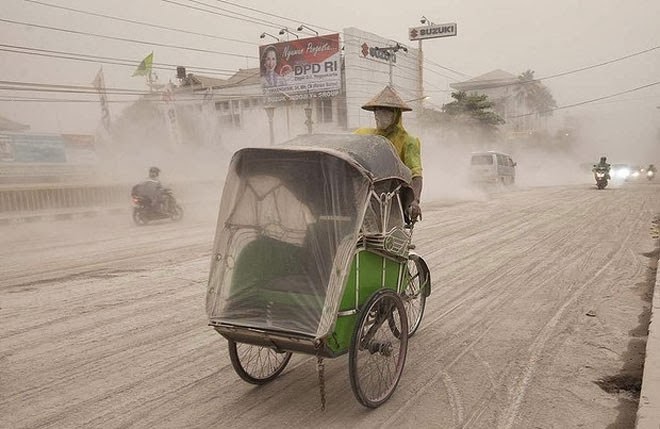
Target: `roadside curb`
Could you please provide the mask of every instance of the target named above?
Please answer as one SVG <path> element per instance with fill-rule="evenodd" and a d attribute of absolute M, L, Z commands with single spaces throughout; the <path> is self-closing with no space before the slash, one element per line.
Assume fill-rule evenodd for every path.
<path fill-rule="evenodd" d="M 660 429 L 660 277 L 656 272 L 656 279 L 654 287 L 649 324 L 641 389 L 636 421 L 636 429 Z"/>

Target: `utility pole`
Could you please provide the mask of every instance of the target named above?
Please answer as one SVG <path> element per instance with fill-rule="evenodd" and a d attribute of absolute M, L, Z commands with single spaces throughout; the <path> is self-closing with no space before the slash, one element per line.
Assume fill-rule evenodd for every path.
<path fill-rule="evenodd" d="M 398 52 L 399 50 L 403 50 L 404 52 L 408 52 L 408 49 L 404 46 L 403 46 L 398 43 L 395 44 L 397 45 L 385 47 L 384 48 L 374 47 L 377 51 L 386 53 L 388 61 L 389 67 L 389 85 L 393 87 L 393 65 L 394 53 Z"/>
<path fill-rule="evenodd" d="M 422 16 L 419 22 L 425 26 L 409 28 L 409 40 L 413 41 L 417 40 L 419 44 L 418 67 L 418 90 L 420 99 L 424 99 L 423 90 L 423 60 L 422 41 L 425 39 L 439 38 L 457 35 L 457 23 L 437 24 L 432 22 L 424 16 Z"/>

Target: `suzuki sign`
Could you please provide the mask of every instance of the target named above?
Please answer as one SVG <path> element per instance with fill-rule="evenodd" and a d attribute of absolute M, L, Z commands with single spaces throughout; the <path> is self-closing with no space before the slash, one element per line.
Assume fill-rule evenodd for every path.
<path fill-rule="evenodd" d="M 446 24 L 434 24 L 410 28 L 409 31 L 409 40 L 413 41 L 416 40 L 420 40 L 452 36 L 457 36 L 457 23 L 448 23 Z"/>

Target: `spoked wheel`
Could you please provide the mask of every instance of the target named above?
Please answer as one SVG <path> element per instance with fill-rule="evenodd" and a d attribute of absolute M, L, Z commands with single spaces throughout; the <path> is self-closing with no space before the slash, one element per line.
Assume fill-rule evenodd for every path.
<path fill-rule="evenodd" d="M 408 342 L 408 324 L 405 307 L 399 295 L 390 290 L 380 290 L 371 297 L 361 312 L 354 331 L 349 352 L 349 375 L 353 392 L 358 401 L 367 408 L 376 408 L 388 400 L 395 390 L 400 378 L 404 367 Z"/>
<path fill-rule="evenodd" d="M 243 343 L 237 343 L 229 339 L 229 352 L 232 365 L 237 374 L 246 382 L 259 385 L 265 384 L 275 379 L 284 369 L 292 356 L 292 352 L 278 352 L 268 347 L 257 346 Z"/>
<path fill-rule="evenodd" d="M 406 284 L 401 297 L 405 306 L 408 322 L 408 336 L 410 337 L 416 332 L 420 325 L 424 313 L 427 295 L 426 288 L 429 287 L 429 274 L 424 264 L 417 258 L 407 260 L 407 264 L 408 276 Z"/>

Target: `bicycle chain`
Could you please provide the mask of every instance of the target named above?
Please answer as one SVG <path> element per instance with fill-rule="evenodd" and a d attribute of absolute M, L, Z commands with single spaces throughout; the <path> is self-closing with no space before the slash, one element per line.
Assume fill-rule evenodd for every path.
<path fill-rule="evenodd" d="M 319 380 L 319 385 L 321 404 L 321 410 L 325 412 L 326 405 L 325 382 L 323 357 L 317 355 L 317 368 Z"/>
<path fill-rule="evenodd" d="M 321 403 L 321 410 L 325 411 L 326 402 L 325 385 L 325 378 L 324 363 L 323 358 L 320 353 L 321 353 L 322 343 L 319 339 L 315 343 L 317 362 L 317 370 L 319 381 L 319 387 Z"/>

